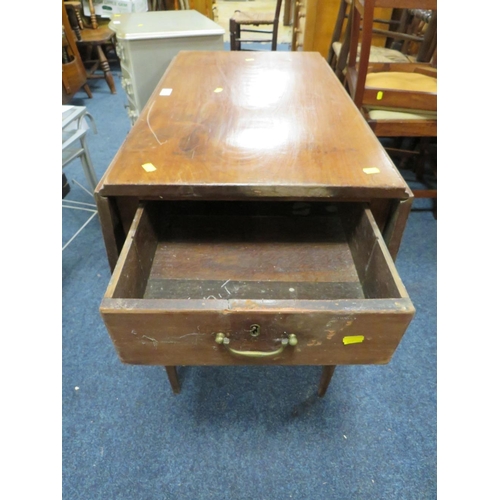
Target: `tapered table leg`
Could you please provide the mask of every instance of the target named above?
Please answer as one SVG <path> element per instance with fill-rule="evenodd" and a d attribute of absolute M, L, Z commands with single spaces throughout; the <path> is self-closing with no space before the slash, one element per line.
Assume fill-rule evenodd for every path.
<path fill-rule="evenodd" d="M 322 367 L 323 369 L 319 385 L 318 392 L 318 397 L 323 397 L 328 389 L 329 384 L 334 372 L 336 365 L 327 365 Z"/>
<path fill-rule="evenodd" d="M 174 394 L 179 394 L 180 392 L 180 385 L 177 374 L 176 367 L 174 366 L 165 366 L 165 367 L 169 381 L 171 385 L 172 390 Z"/>

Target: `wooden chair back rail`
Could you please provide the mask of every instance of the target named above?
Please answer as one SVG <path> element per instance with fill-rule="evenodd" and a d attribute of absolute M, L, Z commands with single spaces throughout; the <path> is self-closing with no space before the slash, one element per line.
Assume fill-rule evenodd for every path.
<path fill-rule="evenodd" d="M 423 41 L 420 46 L 417 56 L 417 61 L 431 61 L 434 53 L 437 47 L 437 11 L 432 12 L 429 20 L 427 26 Z"/>
<path fill-rule="evenodd" d="M 91 25 L 93 29 L 97 29 L 98 28 L 98 24 L 95 12 L 95 9 L 93 4 L 93 0 L 87 0 L 89 4 L 90 16 L 91 21 Z"/>
<path fill-rule="evenodd" d="M 385 37 L 385 48 L 399 51 L 404 55 L 413 56 L 418 62 L 426 62 L 430 60 L 435 49 L 436 14 L 431 11 L 420 9 L 407 9 L 393 9 L 392 18 L 387 20 L 373 17 L 372 34 Z M 350 48 L 350 35 L 355 8 L 351 4 L 351 0 L 343 0 L 340 5 L 339 11 L 331 42 L 327 60 L 338 78 L 343 82 L 345 78 L 345 74 Z M 333 46 L 341 43 L 340 54 Z M 385 24 L 387 28 L 376 27 L 375 25 Z M 387 57 L 393 57 L 392 53 Z"/>
<path fill-rule="evenodd" d="M 351 0 L 343 0 L 340 2 L 339 11 L 336 21 L 333 33 L 327 60 L 329 64 L 332 64 L 332 60 L 334 56 L 333 49 L 333 43 L 341 40 L 342 35 L 345 22 L 349 23 L 351 9 L 346 8 L 352 4 Z M 381 19 L 377 18 L 373 20 L 380 24 L 387 24 L 391 26 L 399 26 L 401 21 L 390 19 Z M 345 32 L 348 33 L 350 28 L 346 26 Z"/>

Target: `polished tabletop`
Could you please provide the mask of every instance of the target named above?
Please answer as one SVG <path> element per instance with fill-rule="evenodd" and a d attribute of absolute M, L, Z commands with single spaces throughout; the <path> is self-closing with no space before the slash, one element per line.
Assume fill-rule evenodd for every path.
<path fill-rule="evenodd" d="M 101 196 L 136 196 L 148 198 L 176 198 L 223 199 L 271 198 L 408 198 L 412 193 L 385 151 L 320 53 L 308 52 L 232 52 L 184 51 L 179 53 L 171 63 L 96 189 Z"/>

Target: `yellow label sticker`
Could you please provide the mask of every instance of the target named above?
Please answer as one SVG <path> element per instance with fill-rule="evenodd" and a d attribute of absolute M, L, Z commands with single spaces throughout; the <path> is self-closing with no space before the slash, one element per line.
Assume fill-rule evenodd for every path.
<path fill-rule="evenodd" d="M 215 93 L 219 93 L 223 91 L 223 90 L 224 89 L 219 87 L 215 89 L 214 92 Z"/>
<path fill-rule="evenodd" d="M 343 337 L 343 344 L 346 345 L 352 344 L 361 343 L 364 341 L 364 336 L 362 335 L 359 335 L 355 336 L 347 336 Z"/>
<path fill-rule="evenodd" d="M 115 14 L 112 16 L 117 17 L 121 17 L 121 14 Z"/>
<path fill-rule="evenodd" d="M 381 91 L 377 92 L 377 94 L 376 99 L 378 100 L 382 100 L 384 93 Z"/>
<path fill-rule="evenodd" d="M 142 167 L 146 172 L 151 172 L 156 171 L 156 167 L 151 163 L 145 163 L 147 164 L 143 164 Z"/>
<path fill-rule="evenodd" d="M 368 168 L 363 168 L 363 172 L 370 175 L 371 174 L 375 174 L 380 173 L 380 170 L 376 167 L 370 167 Z"/>

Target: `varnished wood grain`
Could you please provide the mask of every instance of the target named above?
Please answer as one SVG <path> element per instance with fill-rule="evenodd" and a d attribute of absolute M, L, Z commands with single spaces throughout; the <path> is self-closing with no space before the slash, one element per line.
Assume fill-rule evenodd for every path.
<path fill-rule="evenodd" d="M 373 216 L 370 211 L 359 204 L 339 204 L 339 209 L 341 213 L 354 263 L 356 267 L 358 276 L 364 292 L 365 298 L 381 298 L 408 297 L 406 290 L 398 274 L 386 245 L 382 244 L 382 236 Z"/>
<path fill-rule="evenodd" d="M 151 274 L 153 278 L 172 279 L 282 281 L 342 282 L 356 281 L 356 273 L 345 237 L 338 218 L 333 216 L 313 217 L 229 217 L 181 217 L 172 222 L 172 226 L 165 239 L 160 242 L 155 257 Z"/>
<path fill-rule="evenodd" d="M 97 190 L 103 196 L 135 196 L 161 199 L 172 198 L 243 199 L 250 197 L 325 198 L 333 197 L 406 198 L 410 195 L 406 184 L 323 58 L 317 53 L 293 53 L 181 52 L 172 62 L 104 176 Z M 367 175 L 362 169 L 375 166 L 380 172 L 375 175 Z M 147 173 L 141 165 L 150 163 L 157 169 Z M 173 89 L 168 97 L 159 95 L 162 88 Z"/>
<path fill-rule="evenodd" d="M 130 229 L 126 244 L 127 246 L 126 252 L 128 255 L 126 266 L 114 285 L 115 289 L 115 294 L 121 297 L 143 297 L 147 286 L 154 257 L 157 246 L 157 237 L 152 223 L 150 219 L 150 213 L 146 212 L 141 219 L 141 223 Z"/>
<path fill-rule="evenodd" d="M 94 194 L 104 242 L 106 249 L 108 261 L 111 270 L 113 270 L 118 260 L 121 249 L 125 240 L 126 233 L 124 231 L 123 227 L 116 204 L 116 199 L 101 196 L 96 192 Z"/>
<path fill-rule="evenodd" d="M 101 305 L 101 313 L 116 350 L 122 362 L 133 364 L 160 365 L 221 365 L 268 364 L 291 365 L 382 364 L 389 362 L 413 316 L 414 310 L 410 299 L 388 300 L 291 301 L 201 300 L 125 299 L 118 300 L 105 298 Z M 215 343 L 215 333 L 223 332 L 232 336 L 249 330 L 252 324 L 262 325 L 263 339 L 256 344 L 254 350 L 269 351 L 274 350 L 285 332 L 296 334 L 299 343 L 293 349 L 289 346 L 279 355 L 264 361 L 235 356 L 224 347 Z M 364 342 L 344 346 L 343 337 L 364 335 Z M 232 346 L 237 349 L 246 346 L 239 338 Z"/>

